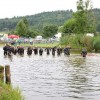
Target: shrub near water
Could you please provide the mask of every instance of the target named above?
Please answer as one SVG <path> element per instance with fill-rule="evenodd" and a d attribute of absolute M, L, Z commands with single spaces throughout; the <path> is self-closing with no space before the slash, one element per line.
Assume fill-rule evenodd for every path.
<path fill-rule="evenodd" d="M 80 48 L 84 45 L 82 45 L 82 40 L 81 42 L 82 38 L 81 40 L 82 36 L 80 35 L 76 35 L 72 34 L 74 35 L 66 35 L 61 38 L 60 44 L 65 46 L 68 45 L 69 45 L 73 48 Z"/>
<path fill-rule="evenodd" d="M 84 47 L 86 47 L 88 51 L 91 51 L 93 48 L 93 37 L 84 35 L 82 38 L 82 40 L 81 40 Z"/>
<path fill-rule="evenodd" d="M 69 43 L 70 38 L 69 40 L 70 36 L 70 35 L 65 35 L 61 38 L 60 43 L 62 45 L 68 45 Z"/>
<path fill-rule="evenodd" d="M 65 36 L 61 38 L 61 40 L 60 44 L 66 46 L 66 45 L 70 45 L 72 48 L 76 48 L 80 49 L 84 47 L 87 48 L 88 51 L 91 51 L 93 48 L 93 37 L 89 36 L 87 36 L 84 34 L 85 35 L 79 34 L 74 34 L 72 35 L 65 35 Z"/>
<path fill-rule="evenodd" d="M 2 91 L 0 93 L 0 100 L 24 100 L 23 95 L 22 97 L 21 93 L 18 88 L 14 89 L 10 86 L 8 85 L 6 85 L 2 83 L 0 83 L 0 87 L 2 87 Z"/>
<path fill-rule="evenodd" d="M 96 53 L 99 49 L 100 51 L 100 36 L 96 36 L 98 37 L 94 37 L 93 43 L 93 47 L 95 50 Z"/>

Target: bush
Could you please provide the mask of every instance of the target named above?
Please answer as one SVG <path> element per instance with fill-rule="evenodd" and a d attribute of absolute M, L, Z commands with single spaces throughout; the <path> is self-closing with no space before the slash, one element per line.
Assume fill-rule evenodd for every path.
<path fill-rule="evenodd" d="M 62 37 L 60 43 L 62 45 L 66 45 L 64 46 L 69 45 L 73 48 L 78 48 L 82 47 L 81 38 L 83 37 L 80 35 L 66 35 Z"/>
<path fill-rule="evenodd" d="M 97 37 L 94 37 L 93 43 L 93 47 L 95 50 L 96 53 L 99 49 L 100 51 L 100 36 L 95 36 Z"/>
<path fill-rule="evenodd" d="M 84 47 L 86 47 L 88 51 L 91 51 L 93 48 L 93 37 L 84 35 L 82 38 L 82 40 L 81 40 Z"/>
<path fill-rule="evenodd" d="M 80 34 L 74 34 L 76 35 L 72 34 L 74 35 L 66 35 L 61 38 L 60 44 L 66 46 L 66 45 L 70 45 L 72 48 L 76 48 L 80 49 L 84 47 L 87 48 L 88 51 L 91 51 L 93 48 L 93 37 Z"/>
<path fill-rule="evenodd" d="M 14 89 L 9 85 L 8 85 L 1 83 L 0 82 L 0 87 L 2 87 L 2 91 L 0 93 L 0 100 L 24 100 L 23 95 L 22 97 L 21 93 L 18 88 Z"/>
<path fill-rule="evenodd" d="M 65 35 L 61 38 L 60 43 L 61 45 L 65 45 L 69 44 L 69 35 Z"/>

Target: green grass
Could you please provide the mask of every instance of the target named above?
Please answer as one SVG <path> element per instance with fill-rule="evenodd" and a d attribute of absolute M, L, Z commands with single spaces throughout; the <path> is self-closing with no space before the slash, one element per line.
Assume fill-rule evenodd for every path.
<path fill-rule="evenodd" d="M 2 90 L 0 92 L 0 100 L 24 100 L 23 96 L 21 95 L 21 91 L 17 88 L 13 89 L 15 88 L 12 88 L 12 86 L 1 83 L 0 82 L 0 87 L 2 87 Z"/>
<path fill-rule="evenodd" d="M 6 44 L 1 44 L 0 42 L 0 46 L 4 46 Z"/>
<path fill-rule="evenodd" d="M 20 46 L 26 46 L 27 48 L 27 46 L 40 47 L 51 47 L 58 46 L 60 44 L 56 42 L 54 43 L 39 43 L 31 45 L 29 44 L 20 44 Z"/>
<path fill-rule="evenodd" d="M 21 44 L 16 46 L 23 46 L 28 47 L 28 46 L 41 47 L 51 47 L 58 46 L 60 44 L 57 42 L 53 43 L 37 43 L 32 45 L 28 44 Z M 0 43 L 0 46 L 4 46 L 5 44 Z"/>

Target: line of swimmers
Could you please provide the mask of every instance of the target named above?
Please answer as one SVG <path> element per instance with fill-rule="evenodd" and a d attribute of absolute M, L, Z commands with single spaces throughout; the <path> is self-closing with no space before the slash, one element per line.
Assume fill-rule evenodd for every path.
<path fill-rule="evenodd" d="M 28 48 L 27 46 L 27 55 L 32 55 L 33 51 L 35 55 L 40 54 L 38 55 L 43 55 L 44 49 L 47 55 L 51 54 L 49 53 L 51 52 L 54 57 L 55 55 L 56 52 L 58 54 L 56 55 L 61 55 L 63 53 L 66 55 L 70 55 L 70 49 L 72 49 L 68 47 L 62 48 L 58 47 L 48 48 L 50 47 L 46 48 L 43 48 L 45 49 L 41 48 L 33 47 L 29 46 Z M 12 56 L 10 55 L 12 54 L 16 55 L 18 53 L 20 55 L 24 55 L 24 50 L 26 49 L 22 46 L 19 46 L 15 47 L 8 44 L 7 44 L 3 47 L 4 53 L 4 55 Z M 83 49 L 81 53 L 82 56 L 85 57 L 86 57 L 87 53 L 86 49 Z"/>

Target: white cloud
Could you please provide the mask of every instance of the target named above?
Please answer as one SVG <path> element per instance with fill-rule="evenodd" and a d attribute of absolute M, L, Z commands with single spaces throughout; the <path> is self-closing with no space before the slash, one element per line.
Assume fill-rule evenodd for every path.
<path fill-rule="evenodd" d="M 66 10 L 71 9 L 75 10 L 76 8 L 76 1 L 78 0 L 0 0 L 0 18 L 10 17 L 17 16 L 32 15 L 36 13 L 39 13 L 45 11 L 49 11 L 62 10 Z M 100 0 L 92 0 L 93 2 L 94 8 L 100 8 L 99 6 L 100 2 Z"/>

